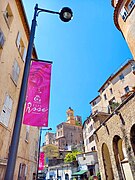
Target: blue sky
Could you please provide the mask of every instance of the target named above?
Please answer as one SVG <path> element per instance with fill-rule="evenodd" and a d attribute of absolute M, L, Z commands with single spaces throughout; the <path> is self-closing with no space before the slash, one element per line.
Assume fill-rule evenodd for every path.
<path fill-rule="evenodd" d="M 35 3 L 38 3 L 39 7 L 42 8 L 58 11 L 63 7 L 67 6 L 71 8 L 74 14 L 73 20 L 67 23 L 62 22 L 57 15 L 54 15 L 45 13 L 41 13 L 37 19 L 38 23 L 35 36 L 35 44 L 39 59 L 49 60 L 53 61 L 52 73 L 50 102 L 49 121 L 49 127 L 53 128 L 54 133 L 56 129 L 56 125 L 66 120 L 66 110 L 71 106 L 74 111 L 75 115 L 81 115 L 83 122 L 90 114 L 90 107 L 89 102 L 98 95 L 98 90 L 110 75 L 126 60 L 132 58 L 132 56 L 124 39 L 119 31 L 115 27 L 113 19 L 113 8 L 111 5 L 111 0 L 37 0 L 23 0 L 26 14 L 30 25 L 33 16 Z"/>

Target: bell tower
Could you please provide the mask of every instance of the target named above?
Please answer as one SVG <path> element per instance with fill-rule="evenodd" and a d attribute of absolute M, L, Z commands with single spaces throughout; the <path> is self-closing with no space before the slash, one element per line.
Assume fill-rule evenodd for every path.
<path fill-rule="evenodd" d="M 75 125 L 74 111 L 73 110 L 70 106 L 69 108 L 66 112 L 67 116 L 67 123 L 74 125 Z"/>

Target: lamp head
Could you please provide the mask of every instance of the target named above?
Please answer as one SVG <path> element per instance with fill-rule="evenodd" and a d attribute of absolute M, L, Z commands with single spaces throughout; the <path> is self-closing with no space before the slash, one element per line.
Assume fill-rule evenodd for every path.
<path fill-rule="evenodd" d="M 69 22 L 72 18 L 73 17 L 73 13 L 71 9 L 67 7 L 63 7 L 65 8 L 62 8 L 59 14 L 60 19 L 65 22 Z"/>

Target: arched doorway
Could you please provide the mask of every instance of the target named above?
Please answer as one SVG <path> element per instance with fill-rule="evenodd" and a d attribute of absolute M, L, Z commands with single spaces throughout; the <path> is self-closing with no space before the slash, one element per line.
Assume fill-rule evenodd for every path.
<path fill-rule="evenodd" d="M 113 139 L 113 149 L 116 163 L 117 169 L 118 170 L 119 178 L 123 180 L 124 178 L 125 180 L 125 177 L 122 166 L 121 162 L 124 160 L 124 156 L 122 148 L 122 139 L 117 135 L 115 135 Z"/>
<path fill-rule="evenodd" d="M 131 129 L 130 133 L 130 137 L 132 148 L 135 156 L 135 124 L 134 124 Z"/>
<path fill-rule="evenodd" d="M 65 176 L 65 180 L 69 180 L 69 176 L 66 172 Z"/>
<path fill-rule="evenodd" d="M 103 161 L 105 172 L 106 180 L 113 180 L 114 178 L 112 167 L 110 157 L 109 151 L 107 145 L 104 143 L 102 146 L 102 153 Z"/>

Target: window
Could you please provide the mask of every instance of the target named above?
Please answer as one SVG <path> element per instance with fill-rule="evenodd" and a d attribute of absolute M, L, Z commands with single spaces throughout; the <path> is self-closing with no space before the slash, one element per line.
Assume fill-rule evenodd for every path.
<path fill-rule="evenodd" d="M 104 99 L 107 100 L 107 97 L 105 93 L 104 95 Z"/>
<path fill-rule="evenodd" d="M 91 124 L 90 129 L 90 133 L 93 129 L 93 126 Z"/>
<path fill-rule="evenodd" d="M 111 87 L 110 90 L 110 94 L 113 94 L 113 91 Z"/>
<path fill-rule="evenodd" d="M 95 146 L 94 146 L 90 149 L 93 151 L 95 151 Z"/>
<path fill-rule="evenodd" d="M 10 28 L 13 18 L 13 14 L 9 4 L 8 4 L 5 11 L 3 15 L 7 24 L 8 28 Z"/>
<path fill-rule="evenodd" d="M 89 141 L 89 139 L 86 139 L 86 145 L 88 145 Z"/>
<path fill-rule="evenodd" d="M 122 73 L 119 77 L 120 80 L 124 80 L 124 75 Z"/>
<path fill-rule="evenodd" d="M 0 122 L 6 126 L 7 128 L 8 126 L 8 125 L 11 113 L 12 109 L 13 101 L 9 95 L 6 95 L 4 103 L 0 116 Z"/>
<path fill-rule="evenodd" d="M 23 41 L 21 37 L 21 33 L 19 31 L 17 37 L 16 41 L 16 45 L 20 54 L 23 61 L 25 61 L 26 55 L 26 49 L 24 45 Z"/>
<path fill-rule="evenodd" d="M 35 155 L 34 156 L 35 160 L 37 160 L 38 154 L 38 141 L 36 141 L 35 144 Z"/>
<path fill-rule="evenodd" d="M 1 29 L 0 30 L 0 49 L 2 49 L 4 45 L 5 39 L 4 35 Z"/>
<path fill-rule="evenodd" d="M 15 84 L 17 85 L 18 80 L 20 71 L 20 68 L 17 61 L 15 59 L 12 67 L 12 72 L 11 77 Z"/>
<path fill-rule="evenodd" d="M 26 134 L 25 141 L 28 142 L 29 136 L 29 131 L 30 127 L 28 126 L 26 126 Z"/>
<path fill-rule="evenodd" d="M 94 136 L 93 135 L 89 137 L 89 143 L 90 143 L 94 140 Z"/>
<path fill-rule="evenodd" d="M 126 21 L 126 19 L 128 15 L 128 13 L 124 7 L 121 9 L 121 10 L 120 14 L 123 20 Z"/>
<path fill-rule="evenodd" d="M 129 86 L 126 86 L 124 89 L 126 94 L 127 93 L 131 90 L 129 90 Z"/>
<path fill-rule="evenodd" d="M 135 0 L 130 0 L 128 4 L 126 6 L 129 12 L 131 9 L 132 9 L 135 4 Z"/>
<path fill-rule="evenodd" d="M 18 177 L 18 179 L 23 179 L 21 180 L 26 179 L 27 169 L 27 165 L 22 163 L 20 163 Z"/>

